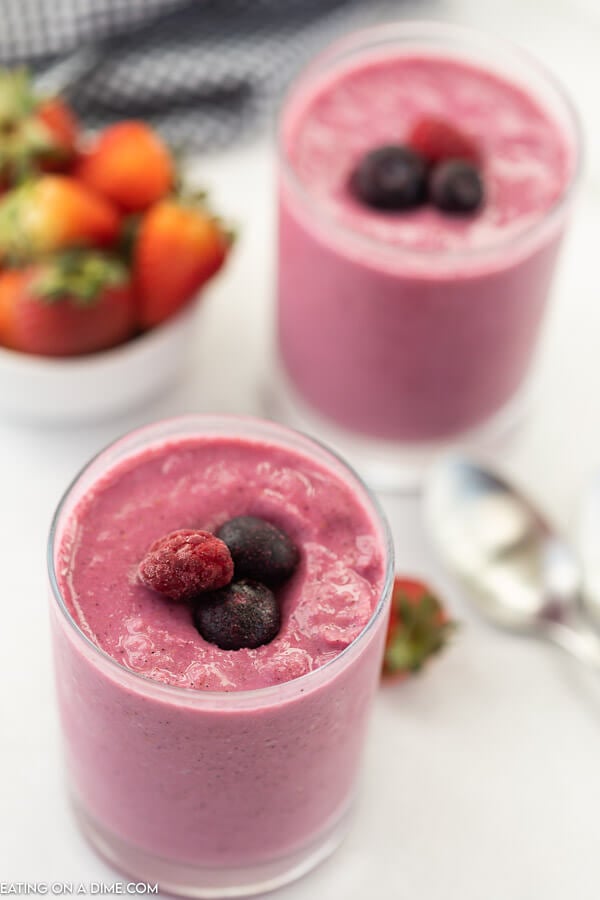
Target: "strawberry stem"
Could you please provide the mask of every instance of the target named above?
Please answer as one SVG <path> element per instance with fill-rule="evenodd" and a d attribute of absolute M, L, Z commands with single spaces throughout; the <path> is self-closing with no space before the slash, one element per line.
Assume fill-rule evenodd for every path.
<path fill-rule="evenodd" d="M 51 303 L 67 298 L 78 306 L 92 306 L 105 289 L 125 284 L 128 279 L 127 268 L 118 260 L 100 252 L 77 250 L 73 249 L 58 255 L 44 265 L 32 288 L 36 296 L 44 302 Z"/>
<path fill-rule="evenodd" d="M 429 592 L 425 591 L 416 599 L 403 592 L 402 588 L 396 588 L 393 597 L 392 621 L 393 625 L 384 656 L 384 670 L 385 674 L 414 673 L 419 671 L 430 657 L 440 652 L 456 628 L 456 624 L 448 619 L 438 599 Z"/>

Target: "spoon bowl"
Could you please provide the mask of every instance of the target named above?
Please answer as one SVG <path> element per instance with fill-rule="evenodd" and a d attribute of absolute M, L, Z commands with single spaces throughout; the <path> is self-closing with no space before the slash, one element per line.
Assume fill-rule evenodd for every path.
<path fill-rule="evenodd" d="M 461 456 L 444 458 L 432 468 L 424 498 L 425 517 L 429 532 L 443 560 L 467 587 L 479 612 L 493 624 L 513 631 L 534 633 L 550 625 L 570 619 L 576 610 L 581 586 L 580 566 L 574 553 L 536 506 L 498 474 L 479 463 Z"/>

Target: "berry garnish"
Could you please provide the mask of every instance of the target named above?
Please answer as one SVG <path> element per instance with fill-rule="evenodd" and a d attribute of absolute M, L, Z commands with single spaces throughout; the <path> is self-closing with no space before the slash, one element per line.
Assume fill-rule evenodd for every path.
<path fill-rule="evenodd" d="M 409 147 L 389 145 L 371 151 L 364 156 L 351 176 L 350 187 L 355 196 L 366 205 L 379 210 L 405 210 L 414 208 L 425 202 L 427 194 L 427 163 L 421 156 Z"/>
<path fill-rule="evenodd" d="M 143 584 L 175 601 L 190 600 L 202 592 L 213 591 L 228 584 L 233 577 L 234 568 L 230 552 L 224 542 L 211 533 L 197 530 L 177 530 L 154 542 L 139 565 L 138 574 Z"/>
<path fill-rule="evenodd" d="M 267 584 L 276 584 L 291 576 L 298 563 L 299 557 L 298 549 L 286 534 L 270 523 L 260 518 L 249 516 L 239 516 L 224 523 L 217 532 L 218 537 L 227 545 L 233 559 L 236 579 L 244 578 L 256 579 Z"/>
<path fill-rule="evenodd" d="M 450 159 L 461 159 L 476 162 L 480 160 L 480 152 L 475 142 L 467 135 L 445 120 L 437 117 L 432 116 L 419 119 L 415 124 L 409 136 L 408 143 L 412 149 L 426 159 L 431 164 Z"/>
<path fill-rule="evenodd" d="M 477 167 L 468 161 L 460 160 L 450 160 L 439 164 L 432 171 L 430 182 L 430 197 L 433 204 L 439 209 L 447 213 L 459 215 L 474 213 L 483 205 L 485 192 L 481 175 Z"/>
<path fill-rule="evenodd" d="M 280 628 L 280 610 L 275 597 L 269 588 L 258 582 L 250 580 L 241 580 L 199 598 L 194 611 L 194 622 L 199 632 L 205 640 L 218 646 L 224 650 L 238 650 L 244 648 L 254 648 L 270 642 L 277 636 Z"/>
<path fill-rule="evenodd" d="M 438 598 L 421 582 L 405 578 L 395 577 L 383 665 L 383 676 L 387 678 L 402 678 L 419 671 L 427 660 L 433 655 L 441 651 L 454 627 Z"/>

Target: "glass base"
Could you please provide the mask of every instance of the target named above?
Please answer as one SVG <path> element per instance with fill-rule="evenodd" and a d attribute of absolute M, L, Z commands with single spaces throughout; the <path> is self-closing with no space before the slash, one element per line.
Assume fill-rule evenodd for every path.
<path fill-rule="evenodd" d="M 382 492 L 410 494 L 420 492 L 430 466 L 440 454 L 468 448 L 469 452 L 483 455 L 496 452 L 506 447 L 529 409 L 532 390 L 530 386 L 521 389 L 514 398 L 497 413 L 481 425 L 463 432 L 430 443 L 405 443 L 363 436 L 349 432 L 322 417 L 300 399 L 280 369 L 263 387 L 263 403 L 266 415 L 290 427 L 316 437 L 334 450 L 351 465 L 373 490 Z"/>
<path fill-rule="evenodd" d="M 160 892 L 194 898 L 222 898 L 245 897 L 272 891 L 303 876 L 332 854 L 346 836 L 351 820 L 352 804 L 345 807 L 334 823 L 301 850 L 268 863 L 240 868 L 215 869 L 175 862 L 154 856 L 135 846 L 127 843 L 92 819 L 77 800 L 72 798 L 78 824 L 93 848 L 109 863 L 133 879 L 159 885 Z"/>

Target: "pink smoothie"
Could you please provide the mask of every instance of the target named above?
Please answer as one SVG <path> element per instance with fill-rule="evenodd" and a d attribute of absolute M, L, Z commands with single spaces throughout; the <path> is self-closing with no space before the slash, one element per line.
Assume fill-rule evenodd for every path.
<path fill-rule="evenodd" d="M 197 868 L 254 866 L 291 855 L 331 827 L 342 814 L 351 797 L 369 709 L 379 672 L 385 628 L 382 600 L 389 563 L 382 526 L 358 483 L 316 457 L 280 442 L 238 437 L 199 435 L 148 446 L 98 474 L 64 521 L 56 549 L 57 581 L 65 606 L 80 631 L 73 629 L 58 610 L 54 618 L 59 698 L 65 734 L 69 774 L 76 801 L 95 829 L 149 856 Z M 240 513 L 264 517 L 285 530 L 299 546 L 302 561 L 289 582 L 279 590 L 283 624 L 277 639 L 255 650 L 223 651 L 198 634 L 186 607 L 161 598 L 138 582 L 135 569 L 148 547 L 157 538 L 177 528 L 213 529 Z"/>
<path fill-rule="evenodd" d="M 457 434 L 488 419 L 508 402 L 524 380 L 538 335 L 564 222 L 560 207 L 576 167 L 574 139 L 533 92 L 487 68 L 435 52 L 396 47 L 355 52 L 302 78 L 287 100 L 281 127 L 282 170 L 280 200 L 279 343 L 283 365 L 296 392 L 316 410 L 350 430 L 385 439 L 424 441 Z M 472 137 L 480 147 L 487 200 L 480 213 L 466 217 L 450 216 L 428 205 L 410 212 L 380 213 L 357 203 L 348 187 L 350 174 L 364 153 L 381 145 L 405 142 L 412 127 L 424 115 L 444 118 Z"/>

